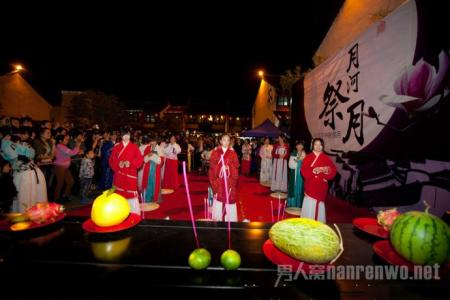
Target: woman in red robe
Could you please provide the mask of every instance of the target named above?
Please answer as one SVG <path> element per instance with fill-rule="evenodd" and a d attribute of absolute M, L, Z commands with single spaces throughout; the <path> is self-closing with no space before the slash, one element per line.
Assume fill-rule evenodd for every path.
<path fill-rule="evenodd" d="M 213 201 L 212 212 L 213 220 L 219 221 L 228 220 L 235 222 L 237 221 L 237 211 L 236 202 L 237 186 L 239 174 L 239 162 L 237 154 L 230 145 L 230 137 L 227 135 L 223 135 L 220 141 L 221 145 L 217 147 L 211 152 L 209 172 L 209 179 L 213 192 L 215 196 Z M 225 177 L 226 177 L 229 193 L 229 204 L 225 205 L 227 201 L 225 183 Z M 224 208 L 226 205 L 225 214 L 225 219 L 224 216 Z"/>
<path fill-rule="evenodd" d="M 165 168 L 163 181 L 162 186 L 165 189 L 173 189 L 173 190 L 177 189 L 179 184 L 178 171 L 178 155 L 181 151 L 181 147 L 177 144 L 175 136 L 171 136 L 170 143 L 166 146 L 164 150 L 165 154 Z"/>
<path fill-rule="evenodd" d="M 137 173 L 143 162 L 143 158 L 137 145 L 130 142 L 130 132 L 124 132 L 122 136 L 122 141 L 114 146 L 109 161 L 110 166 L 114 173 L 113 183 L 116 193 L 121 195 L 127 199 L 130 204 L 131 211 L 140 215 L 140 206 L 138 196 L 138 186 Z"/>
<path fill-rule="evenodd" d="M 248 140 L 244 140 L 244 143 L 241 150 L 242 151 L 241 170 L 243 175 L 248 176 L 250 175 L 251 163 L 251 156 L 252 148 Z"/>
<path fill-rule="evenodd" d="M 305 179 L 304 188 L 305 196 L 303 202 L 301 213 L 301 217 L 314 219 L 324 223 L 326 223 L 325 201 L 327 196 L 328 188 L 328 182 L 334 178 L 336 174 L 336 167 L 332 161 L 323 151 L 324 145 L 323 140 L 319 138 L 315 138 L 312 143 L 313 147 L 313 151 L 304 158 L 301 169 L 301 173 Z"/>

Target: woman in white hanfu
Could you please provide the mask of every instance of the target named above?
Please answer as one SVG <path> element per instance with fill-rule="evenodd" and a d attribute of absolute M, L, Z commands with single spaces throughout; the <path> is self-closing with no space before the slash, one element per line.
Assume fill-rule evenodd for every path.
<path fill-rule="evenodd" d="M 16 198 L 13 202 L 12 208 L 12 212 L 23 213 L 29 208 L 39 202 L 47 202 L 47 188 L 44 175 L 40 169 L 34 164 L 33 159 L 35 155 L 35 150 L 28 144 L 24 142 L 21 142 L 19 137 L 6 134 L 6 135 L 1 142 L 1 149 L 2 155 L 5 160 L 9 161 L 13 168 L 13 182 L 18 193 Z"/>
<path fill-rule="evenodd" d="M 261 158 L 260 182 L 262 184 L 267 183 L 271 184 L 272 170 L 272 153 L 273 147 L 270 143 L 270 140 L 267 136 L 264 140 L 264 142 L 263 146 L 261 146 L 259 154 Z"/>
<path fill-rule="evenodd" d="M 280 136 L 278 139 L 278 143 L 273 147 L 272 154 L 273 159 L 271 189 L 271 191 L 276 192 L 281 192 L 286 193 L 287 191 L 288 181 L 287 177 L 288 171 L 289 147 L 286 141 L 284 136 Z"/>

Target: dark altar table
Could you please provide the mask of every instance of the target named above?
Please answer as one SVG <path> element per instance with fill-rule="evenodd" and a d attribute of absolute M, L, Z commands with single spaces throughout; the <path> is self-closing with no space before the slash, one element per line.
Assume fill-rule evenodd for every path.
<path fill-rule="evenodd" d="M 23 282 L 25 288 L 19 293 L 35 293 L 34 287 L 53 287 L 55 299 L 109 299 L 123 294 L 144 299 L 162 299 L 151 295 L 164 294 L 169 299 L 181 293 L 186 299 L 207 297 L 216 299 L 225 298 L 232 300 L 236 298 L 253 299 L 383 299 L 399 298 L 412 299 L 447 299 L 450 294 L 449 277 L 444 277 L 439 280 L 314 280 L 300 278 L 291 281 L 283 276 L 278 287 L 273 287 L 280 274 L 277 269 L 263 254 L 262 245 L 267 239 L 271 224 L 258 222 L 232 224 L 232 248 L 238 251 L 242 258 L 241 267 L 236 271 L 224 271 L 220 266 L 220 256 L 227 246 L 227 223 L 198 222 L 198 232 L 201 245 L 209 250 L 212 256 L 211 266 L 205 271 L 195 271 L 190 269 L 187 263 L 189 253 L 196 248 L 190 222 L 179 221 L 145 220 L 135 227 L 124 232 L 102 235 L 85 233 L 81 226 L 83 218 L 68 217 L 61 222 L 32 234 L 22 232 L 11 234 L 0 233 L 0 276 L 2 287 Z M 335 265 L 386 265 L 372 250 L 371 243 L 377 240 L 357 230 L 350 224 L 339 224 L 343 236 L 345 251 Z"/>

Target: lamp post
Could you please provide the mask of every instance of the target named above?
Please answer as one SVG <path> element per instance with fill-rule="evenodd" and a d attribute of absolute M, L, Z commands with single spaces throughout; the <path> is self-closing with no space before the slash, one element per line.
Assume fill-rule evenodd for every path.
<path fill-rule="evenodd" d="M 289 77 L 290 72 L 287 71 L 286 74 L 269 74 L 265 73 L 263 69 L 259 69 L 256 74 L 263 80 L 270 83 L 271 81 L 275 82 L 279 82 L 279 84 L 275 84 L 274 88 L 276 92 L 276 99 L 272 99 L 275 101 L 274 106 L 274 112 L 275 116 L 280 122 L 279 126 L 282 130 L 283 126 L 286 129 L 282 131 L 291 132 L 292 108 L 292 83 L 287 89 L 282 83 L 286 81 L 286 77 Z M 269 79 L 273 79 L 269 81 L 265 79 Z M 271 104 L 270 101 L 269 99 L 269 104 Z"/>
<path fill-rule="evenodd" d="M 261 78 L 263 80 L 264 78 L 271 77 L 275 78 L 279 78 L 282 76 L 279 74 L 269 74 L 264 71 L 264 70 L 261 69 L 257 71 L 257 76 Z"/>
<path fill-rule="evenodd" d="M 5 74 L 6 75 L 11 75 L 22 72 L 26 69 L 20 64 L 13 64 L 15 65 L 11 65 L 13 66 L 13 70 Z"/>
<path fill-rule="evenodd" d="M 14 71 L 12 72 L 22 72 L 20 71 L 24 70 L 23 66 L 20 64 L 18 64 L 14 66 Z"/>
<path fill-rule="evenodd" d="M 264 71 L 263 70 L 259 70 L 258 72 L 258 76 L 261 78 L 265 77 L 264 76 Z"/>

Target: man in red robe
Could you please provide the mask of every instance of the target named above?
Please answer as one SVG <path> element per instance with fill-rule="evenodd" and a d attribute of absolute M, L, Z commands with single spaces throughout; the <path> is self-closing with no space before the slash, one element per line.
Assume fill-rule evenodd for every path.
<path fill-rule="evenodd" d="M 223 135 L 220 141 L 221 145 L 217 147 L 211 152 L 209 172 L 209 180 L 215 197 L 214 197 L 212 210 L 213 220 L 220 221 L 231 219 L 229 221 L 237 221 L 237 211 L 236 202 L 237 186 L 239 174 L 239 162 L 237 154 L 230 145 L 230 137 L 227 135 Z M 227 196 L 225 185 L 225 176 L 228 189 L 228 198 L 229 204 L 226 206 Z M 224 219 L 224 207 L 226 207 L 225 213 L 226 215 Z"/>
<path fill-rule="evenodd" d="M 137 173 L 143 162 L 143 157 L 141 154 L 137 145 L 130 142 L 130 132 L 122 132 L 122 141 L 114 146 L 109 161 L 110 166 L 114 173 L 113 184 L 115 188 L 115 192 L 128 199 L 132 212 L 140 214 L 140 207 L 138 195 L 138 186 Z"/>

